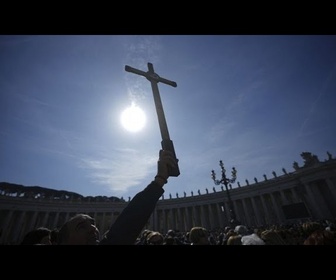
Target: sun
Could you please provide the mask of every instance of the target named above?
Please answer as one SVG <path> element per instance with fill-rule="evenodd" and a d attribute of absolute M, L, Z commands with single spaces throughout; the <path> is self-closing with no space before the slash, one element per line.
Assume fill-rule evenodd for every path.
<path fill-rule="evenodd" d="M 143 110 L 134 103 L 132 103 L 132 105 L 125 109 L 122 113 L 120 118 L 122 126 L 127 130 L 131 132 L 137 132 L 141 130 L 142 130 L 146 123 L 146 116 Z"/>

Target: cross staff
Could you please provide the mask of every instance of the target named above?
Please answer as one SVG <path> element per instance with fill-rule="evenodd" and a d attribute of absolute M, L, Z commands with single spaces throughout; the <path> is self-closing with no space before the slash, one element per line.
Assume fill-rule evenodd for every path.
<path fill-rule="evenodd" d="M 174 87 L 178 87 L 177 86 L 176 82 L 175 82 L 162 78 L 154 72 L 153 64 L 148 63 L 148 71 L 146 72 L 133 68 L 127 65 L 125 67 L 125 71 L 134 73 L 143 76 L 148 79 L 151 83 L 156 110 L 158 118 L 161 135 L 162 139 L 161 143 L 162 149 L 171 151 L 176 159 L 176 167 L 169 170 L 169 175 L 177 177 L 180 173 L 178 165 L 178 160 L 176 156 L 173 143 L 170 139 L 169 133 L 165 117 L 161 100 L 157 83 L 160 82 Z"/>

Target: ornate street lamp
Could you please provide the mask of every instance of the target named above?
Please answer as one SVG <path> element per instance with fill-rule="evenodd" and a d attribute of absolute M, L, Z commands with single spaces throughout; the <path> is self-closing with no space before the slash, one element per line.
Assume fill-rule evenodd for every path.
<path fill-rule="evenodd" d="M 225 187 L 228 199 L 229 210 L 230 216 L 230 221 L 231 225 L 235 225 L 236 221 L 236 216 L 234 210 L 233 204 L 231 198 L 228 186 L 229 183 L 234 183 L 236 180 L 237 176 L 237 172 L 234 166 L 232 169 L 231 174 L 231 178 L 227 178 L 226 176 L 226 172 L 222 159 L 221 161 L 220 159 L 219 164 L 221 168 L 222 177 L 220 180 L 216 180 L 216 175 L 214 170 L 211 171 L 211 177 L 216 185 L 218 185 L 223 184 Z"/>

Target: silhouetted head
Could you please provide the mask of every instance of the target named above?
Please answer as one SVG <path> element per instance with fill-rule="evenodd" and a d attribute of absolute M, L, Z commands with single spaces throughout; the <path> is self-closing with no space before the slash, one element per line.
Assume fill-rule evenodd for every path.
<path fill-rule="evenodd" d="M 73 217 L 63 225 L 59 231 L 58 236 L 58 245 L 97 245 L 99 242 L 99 231 L 95 224 L 95 220 L 91 216 L 84 214 L 78 214 Z"/>

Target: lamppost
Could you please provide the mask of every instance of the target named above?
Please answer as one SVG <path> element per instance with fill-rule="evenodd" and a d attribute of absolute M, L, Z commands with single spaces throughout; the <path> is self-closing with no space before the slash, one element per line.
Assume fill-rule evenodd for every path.
<path fill-rule="evenodd" d="M 221 161 L 220 159 L 219 164 L 221 168 L 222 177 L 220 180 L 216 180 L 216 175 L 214 170 L 211 171 L 211 176 L 213 180 L 216 185 L 223 184 L 225 187 L 228 199 L 229 208 L 230 218 L 231 219 L 230 221 L 231 225 L 233 225 L 237 222 L 236 220 L 236 216 L 234 210 L 233 205 L 230 194 L 228 186 L 229 183 L 233 183 L 236 181 L 237 175 L 236 177 L 237 172 L 234 166 L 232 169 L 231 174 L 232 178 L 227 178 L 226 176 L 226 172 L 222 159 Z"/>

